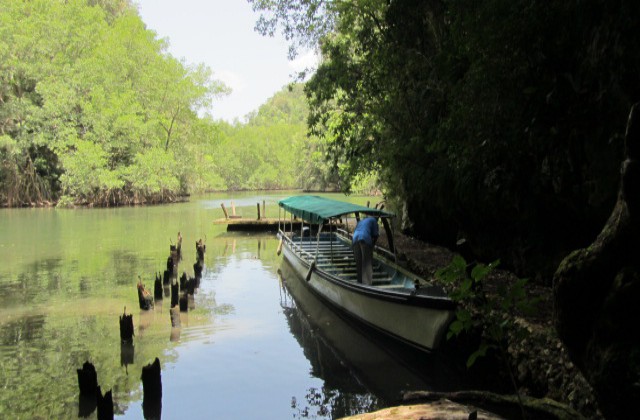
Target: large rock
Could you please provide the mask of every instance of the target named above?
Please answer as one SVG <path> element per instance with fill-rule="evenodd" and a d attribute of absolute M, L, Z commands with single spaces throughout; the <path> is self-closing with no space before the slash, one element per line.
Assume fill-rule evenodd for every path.
<path fill-rule="evenodd" d="M 380 410 L 375 412 L 356 415 L 341 419 L 344 420 L 440 420 L 444 419 L 451 420 L 467 420 L 471 419 L 486 420 L 504 420 L 504 418 L 492 413 L 465 405 L 443 399 L 438 401 L 424 404 L 392 407 Z"/>
<path fill-rule="evenodd" d="M 620 188 L 617 202 L 610 217 L 596 240 L 587 248 L 574 251 L 561 263 L 554 276 L 555 320 L 557 330 L 568 351 L 571 358 L 594 388 L 602 412 L 607 418 L 616 419 L 640 418 L 640 411 L 637 406 L 640 395 L 640 279 L 640 103 L 633 105 L 628 122 L 625 142 L 626 160 L 622 163 Z"/>

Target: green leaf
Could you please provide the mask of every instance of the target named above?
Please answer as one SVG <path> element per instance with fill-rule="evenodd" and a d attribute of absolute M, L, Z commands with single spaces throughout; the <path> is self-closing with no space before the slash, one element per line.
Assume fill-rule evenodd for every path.
<path fill-rule="evenodd" d="M 469 368 L 475 364 L 476 360 L 480 357 L 486 356 L 487 351 L 494 346 L 488 345 L 488 344 L 483 342 L 477 350 L 470 355 L 468 359 L 466 364 L 467 368 Z"/>

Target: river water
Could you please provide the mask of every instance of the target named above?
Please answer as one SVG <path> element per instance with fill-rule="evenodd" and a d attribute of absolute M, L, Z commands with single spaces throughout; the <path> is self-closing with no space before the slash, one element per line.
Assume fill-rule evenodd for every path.
<path fill-rule="evenodd" d="M 162 419 L 337 418 L 393 405 L 403 390 L 416 389 L 448 390 L 457 387 L 450 373 L 432 357 L 405 349 L 339 316 L 309 294 L 287 264 L 276 255 L 277 241 L 273 233 L 230 233 L 212 221 L 223 216 L 220 203 L 230 209 L 233 199 L 238 214 L 255 217 L 257 203 L 266 202 L 267 217 L 277 217 L 277 200 L 290 194 L 285 193 L 249 193 L 195 196 L 187 203 L 157 206 L 108 209 L 0 209 L 0 418 L 27 419 L 66 419 L 79 417 L 79 394 L 76 370 L 87 360 L 95 366 L 102 391 L 112 390 L 116 418 L 143 419 L 141 369 L 158 357 L 162 370 Z M 194 276 L 195 241 L 202 238 L 207 246 L 202 277 L 188 312 L 181 313 L 181 327 L 172 329 L 167 296 L 148 311 L 140 310 L 135 287 L 139 277 L 152 292 L 155 275 L 165 270 L 170 244 L 176 242 L 177 231 L 183 235 L 183 258 L 177 270 Z M 120 346 L 119 316 L 125 311 L 133 316 L 135 335 L 132 348 Z M 368 197 L 332 197 L 364 204 Z M 96 418 L 95 410 L 87 417 Z"/>

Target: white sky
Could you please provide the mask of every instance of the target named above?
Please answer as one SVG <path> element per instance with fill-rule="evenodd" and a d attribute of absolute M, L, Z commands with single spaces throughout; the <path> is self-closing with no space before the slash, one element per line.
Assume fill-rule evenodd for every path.
<path fill-rule="evenodd" d="M 256 109 L 275 93 L 292 80 L 290 75 L 314 63 L 312 54 L 303 55 L 293 62 L 287 60 L 288 43 L 280 36 L 272 38 L 264 37 L 253 30 L 259 14 L 253 12 L 249 3 L 245 0 L 136 0 L 140 14 L 148 29 L 154 30 L 159 38 L 167 38 L 169 42 L 169 52 L 178 59 L 184 59 L 187 64 L 204 63 L 212 69 L 214 78 L 222 81 L 233 90 L 230 95 L 214 101 L 213 108 L 210 112 L 215 119 L 223 119 L 231 122 L 236 118 L 242 119 L 248 113 Z"/>

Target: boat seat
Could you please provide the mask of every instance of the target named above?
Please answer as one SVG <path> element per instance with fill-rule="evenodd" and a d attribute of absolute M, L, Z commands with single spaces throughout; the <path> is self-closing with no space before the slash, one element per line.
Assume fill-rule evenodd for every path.
<path fill-rule="evenodd" d="M 389 285 L 391 282 L 391 278 L 374 278 L 372 282 L 372 285 L 377 286 L 382 286 Z"/>

